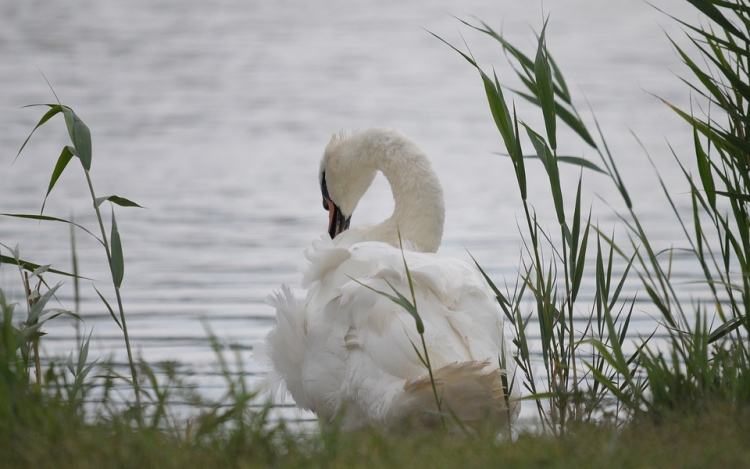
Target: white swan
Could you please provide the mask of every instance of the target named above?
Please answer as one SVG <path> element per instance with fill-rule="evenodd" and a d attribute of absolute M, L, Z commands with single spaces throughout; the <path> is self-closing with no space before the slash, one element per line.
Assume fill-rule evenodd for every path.
<path fill-rule="evenodd" d="M 409 417 L 429 426 L 441 422 L 428 371 L 415 350 L 423 351 L 414 318 L 403 307 L 362 285 L 393 294 L 392 286 L 411 299 L 404 263 L 404 259 L 412 276 L 419 313 L 424 323 L 424 335 L 444 418 L 468 423 L 492 421 L 501 426 L 516 418 L 520 407 L 513 378 L 515 368 L 504 339 L 502 311 L 478 270 L 468 263 L 434 254 L 441 242 L 444 218 L 443 191 L 426 155 L 411 141 L 397 132 L 384 129 L 370 129 L 347 135 L 334 136 L 326 148 L 319 171 L 324 206 L 329 212 L 329 234 L 314 242 L 305 253 L 309 263 L 303 271 L 302 285 L 308 289 L 306 301 L 299 301 L 286 285 L 268 299 L 276 309 L 278 325 L 267 335 L 265 347 L 272 368 L 271 379 L 279 387 L 288 389 L 299 407 L 314 411 L 322 423 L 341 418 L 345 429 L 364 426 L 389 427 Z M 357 204 L 374 179 L 380 170 L 391 184 L 395 205 L 393 216 L 372 227 L 347 229 Z M 405 247 L 402 258 L 398 236 L 399 230 Z"/>

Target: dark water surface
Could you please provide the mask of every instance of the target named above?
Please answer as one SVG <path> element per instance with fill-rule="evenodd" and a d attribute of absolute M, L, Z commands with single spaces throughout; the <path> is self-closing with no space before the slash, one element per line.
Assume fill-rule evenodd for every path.
<path fill-rule="evenodd" d="M 61 118 L 42 128 L 14 165 L 15 154 L 43 109 L 19 109 L 26 104 L 55 101 L 40 71 L 46 76 L 63 102 L 72 106 L 92 129 L 94 150 L 92 173 L 97 195 L 117 194 L 138 201 L 146 210 L 116 208 L 126 259 L 123 293 L 133 345 L 148 361 L 177 360 L 197 374 L 193 377 L 210 393 L 217 381 L 204 323 L 225 343 L 239 343 L 247 371 L 262 374 L 263 368 L 250 360 L 253 348 L 275 321 L 263 298 L 282 282 L 295 283 L 304 248 L 324 231 L 328 218 L 320 206 L 317 172 L 319 158 L 332 133 L 379 124 L 395 128 L 414 138 L 432 158 L 444 185 L 448 215 L 442 252 L 469 260 L 467 249 L 500 282 L 514 283 L 522 245 L 517 223 L 522 215 L 510 161 L 493 153 L 504 148 L 491 119 L 478 75 L 463 59 L 428 33 L 433 32 L 462 47 L 464 38 L 483 67 L 495 66 L 501 81 L 516 84 L 498 46 L 490 39 L 463 26 L 450 15 L 481 18 L 532 53 L 543 18 L 540 2 L 358 1 L 135 0 L 128 2 L 93 0 L 14 0 L 0 4 L 0 213 L 37 213 L 56 159 L 66 140 Z M 587 99 L 596 113 L 635 200 L 636 208 L 663 247 L 669 247 L 679 233 L 668 214 L 652 169 L 631 131 L 644 143 L 682 206 L 690 203 L 665 141 L 688 160 L 691 138 L 689 131 L 653 94 L 685 106 L 690 94 L 674 73 L 683 71 L 661 28 L 682 37 L 672 21 L 642 1 L 554 0 L 544 2 L 544 15 L 549 14 L 548 44 L 583 112 Z M 66 270 L 70 268 L 68 228 L 0 217 L 0 243 L 19 246 L 24 258 Z M 88 282 L 83 282 L 85 328 L 93 331 L 91 355 L 126 360 L 121 335 Z M 77 164 L 72 164 L 51 195 L 45 214 L 74 219 L 94 229 L 85 181 Z M 101 246 L 80 232 L 78 250 L 82 272 L 109 295 L 108 274 Z M 352 219 L 354 224 L 371 224 L 387 216 L 392 206 L 386 183 L 380 177 Z M 594 218 L 606 227 L 616 217 L 596 196 L 622 206 L 606 179 L 586 173 L 586 206 L 594 204 Z M 66 355 L 74 346 L 76 330 L 65 321 L 50 325 L 44 343 L 48 355 Z M 532 165 L 531 200 L 555 230 L 542 168 Z M 20 289 L 17 271 L 5 265 L 0 268 L 0 287 L 18 300 Z M 596 158 L 594 152 L 567 134 L 561 134 L 560 153 Z M 696 17 L 685 0 L 654 1 L 659 8 L 692 21 Z M 541 129 L 541 114 L 518 101 L 522 119 Z M 72 283 L 67 281 L 60 296 L 64 307 L 72 308 Z M 643 310 L 635 326 L 649 332 L 654 326 Z M 578 170 L 564 172 L 571 199 Z"/>

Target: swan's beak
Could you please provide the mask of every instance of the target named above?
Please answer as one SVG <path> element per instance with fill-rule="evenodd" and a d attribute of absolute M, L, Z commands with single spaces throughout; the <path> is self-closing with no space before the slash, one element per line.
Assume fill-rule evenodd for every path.
<path fill-rule="evenodd" d="M 333 201 L 328 198 L 324 198 L 328 206 L 329 216 L 329 221 L 328 232 L 331 238 L 333 239 L 339 234 L 349 228 L 351 216 L 345 217 L 338 206 Z"/>

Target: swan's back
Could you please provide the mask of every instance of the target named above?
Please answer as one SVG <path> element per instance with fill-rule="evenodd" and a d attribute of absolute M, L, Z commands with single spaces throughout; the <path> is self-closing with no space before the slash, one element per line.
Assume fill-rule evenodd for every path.
<path fill-rule="evenodd" d="M 418 310 L 424 325 L 424 337 L 438 390 L 442 397 L 443 411 L 469 424 L 487 418 L 501 425 L 517 413 L 517 403 L 508 404 L 508 388 L 513 381 L 512 360 L 505 345 L 501 311 L 476 269 L 462 261 L 433 254 L 402 251 L 384 243 L 370 241 L 342 248 L 326 237 L 313 243 L 306 253 L 309 263 L 304 273 L 303 285 L 309 289 L 306 303 L 302 306 L 286 288 L 274 301 L 280 324 L 268 339 L 277 380 L 283 380 L 299 406 L 315 411 L 322 420 L 330 420 L 344 410 L 344 424 L 350 428 L 363 425 L 390 426 L 410 416 L 428 423 L 435 423 L 437 408 L 427 370 L 417 352 L 422 353 L 421 339 L 417 331 L 414 318 L 401 306 L 372 289 L 393 294 L 392 286 L 407 298 L 411 298 L 404 266 L 405 258 L 413 281 Z"/>

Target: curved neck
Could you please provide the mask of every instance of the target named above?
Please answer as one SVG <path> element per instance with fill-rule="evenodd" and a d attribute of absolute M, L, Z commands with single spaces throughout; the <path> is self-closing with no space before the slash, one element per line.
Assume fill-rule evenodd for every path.
<path fill-rule="evenodd" d="M 380 170 L 390 183 L 394 199 L 394 211 L 391 217 L 376 225 L 366 229 L 373 239 L 381 240 L 397 246 L 399 230 L 403 241 L 414 249 L 426 252 L 436 252 L 442 240 L 445 213 L 442 187 L 425 154 L 411 141 L 394 133 L 371 131 L 376 133 L 374 137 L 370 134 L 368 153 L 375 169 Z"/>

